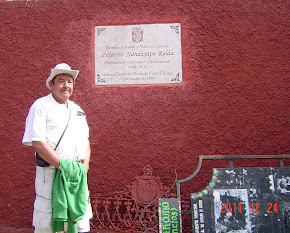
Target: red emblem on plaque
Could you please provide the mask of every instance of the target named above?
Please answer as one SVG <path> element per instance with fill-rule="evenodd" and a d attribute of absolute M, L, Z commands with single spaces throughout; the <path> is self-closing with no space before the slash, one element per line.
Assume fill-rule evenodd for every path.
<path fill-rule="evenodd" d="M 132 38 L 133 42 L 136 42 L 137 43 L 142 41 L 143 39 L 143 30 L 141 28 L 137 27 L 135 28 L 133 28 L 132 31 Z"/>

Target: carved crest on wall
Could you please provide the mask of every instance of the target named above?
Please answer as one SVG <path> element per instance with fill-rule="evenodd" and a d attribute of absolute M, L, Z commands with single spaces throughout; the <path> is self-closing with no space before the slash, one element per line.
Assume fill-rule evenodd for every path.
<path fill-rule="evenodd" d="M 129 185 L 129 189 L 132 194 L 133 199 L 139 204 L 143 205 L 147 205 L 155 199 L 159 197 L 164 191 L 164 189 L 159 177 L 157 176 L 153 176 L 152 174 L 153 172 L 153 168 L 149 165 L 148 165 L 143 168 L 143 173 L 145 173 L 141 176 L 137 176 L 130 186 Z"/>

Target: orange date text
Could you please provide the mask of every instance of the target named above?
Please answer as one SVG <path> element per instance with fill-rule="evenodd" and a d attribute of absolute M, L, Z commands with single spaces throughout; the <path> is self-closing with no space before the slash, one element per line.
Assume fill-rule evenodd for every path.
<path fill-rule="evenodd" d="M 242 213 L 242 203 L 221 203 L 221 213 Z M 278 207 L 277 203 L 267 203 L 268 205 L 267 209 L 267 213 L 273 213 L 273 212 L 277 213 L 278 211 Z M 254 213 L 260 213 L 261 211 L 261 207 L 260 203 L 250 203 L 251 212 Z"/>

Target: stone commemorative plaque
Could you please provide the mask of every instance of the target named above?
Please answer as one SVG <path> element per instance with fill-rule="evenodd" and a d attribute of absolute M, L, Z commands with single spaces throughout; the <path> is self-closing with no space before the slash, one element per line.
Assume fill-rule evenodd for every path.
<path fill-rule="evenodd" d="M 95 26 L 95 85 L 118 85 L 141 84 L 157 84 L 178 83 L 182 83 L 182 61 L 181 38 L 181 27 L 179 23 L 168 23 L 164 24 L 148 24 L 132 25 L 110 26 Z"/>

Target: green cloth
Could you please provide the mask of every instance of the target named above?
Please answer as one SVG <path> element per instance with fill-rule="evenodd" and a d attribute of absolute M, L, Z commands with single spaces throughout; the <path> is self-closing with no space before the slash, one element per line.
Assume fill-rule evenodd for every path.
<path fill-rule="evenodd" d="M 80 163 L 69 160 L 60 159 L 60 166 L 61 170 L 56 168 L 54 172 L 53 184 L 52 185 L 52 218 L 51 223 L 53 232 L 64 231 L 64 222 L 68 222 L 68 226 L 67 233 L 78 233 L 77 228 L 76 221 L 81 220 L 83 217 L 87 207 L 87 174 L 85 165 Z"/>

